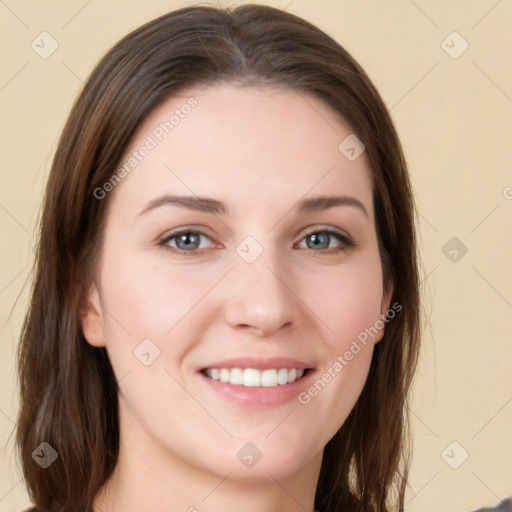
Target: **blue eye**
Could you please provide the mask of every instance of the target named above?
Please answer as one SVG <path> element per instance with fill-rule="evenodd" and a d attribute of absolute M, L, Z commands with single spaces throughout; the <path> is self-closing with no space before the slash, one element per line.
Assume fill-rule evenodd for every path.
<path fill-rule="evenodd" d="M 330 229 L 311 231 L 303 237 L 299 243 L 300 248 L 311 249 L 314 253 L 329 254 L 344 252 L 356 245 L 349 236 L 341 232 Z M 201 242 L 203 238 L 213 242 L 211 238 L 200 231 L 188 230 L 182 230 L 170 234 L 160 241 L 158 245 L 162 246 L 176 254 L 183 255 L 193 255 L 208 247 L 210 244 L 202 245 Z M 300 245 L 305 241 L 306 247 Z M 337 241 L 337 244 L 333 246 L 332 243 Z"/>
<path fill-rule="evenodd" d="M 176 253 L 183 254 L 194 254 L 205 247 L 200 247 L 201 237 L 207 238 L 211 240 L 209 237 L 197 231 L 186 230 L 171 234 L 161 241 L 159 245 L 165 246 Z M 169 245 L 173 240 L 176 246 Z"/>
<path fill-rule="evenodd" d="M 314 249 L 314 252 L 333 253 L 344 251 L 355 245 L 351 239 L 346 235 L 340 232 L 334 230 L 326 229 L 327 230 L 314 231 L 307 234 L 301 241 L 306 241 L 306 248 Z M 333 239 L 338 241 L 338 245 L 333 247 L 331 243 Z"/>

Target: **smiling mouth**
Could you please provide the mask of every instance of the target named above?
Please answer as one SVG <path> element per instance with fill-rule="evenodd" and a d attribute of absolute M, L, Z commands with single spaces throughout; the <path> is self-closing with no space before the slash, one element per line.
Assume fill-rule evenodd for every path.
<path fill-rule="evenodd" d="M 201 371 L 202 374 L 213 380 L 240 386 L 249 387 L 262 387 L 269 388 L 286 385 L 302 379 L 310 370 L 309 369 L 281 368 L 269 369 L 261 370 L 253 368 L 208 368 Z"/>

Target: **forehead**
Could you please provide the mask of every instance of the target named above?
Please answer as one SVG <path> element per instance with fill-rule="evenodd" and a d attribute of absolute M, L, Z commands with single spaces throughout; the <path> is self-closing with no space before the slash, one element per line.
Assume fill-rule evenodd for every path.
<path fill-rule="evenodd" d="M 357 196 L 371 213 L 371 176 L 364 152 L 356 160 L 349 159 L 339 146 L 355 135 L 340 115 L 322 101 L 312 95 L 286 87 L 265 86 L 249 87 L 230 84 L 216 84 L 210 87 L 189 89 L 166 100 L 145 119 L 121 159 L 120 167 L 124 166 L 130 173 L 116 188 L 115 195 L 121 194 L 134 206 L 162 191 L 215 197 L 236 209 L 242 209 L 258 200 L 262 208 L 296 201 L 309 194 L 337 193 Z"/>

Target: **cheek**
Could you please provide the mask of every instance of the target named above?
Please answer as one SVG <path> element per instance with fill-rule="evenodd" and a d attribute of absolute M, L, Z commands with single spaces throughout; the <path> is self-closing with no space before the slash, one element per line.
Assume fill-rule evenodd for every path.
<path fill-rule="evenodd" d="M 153 256 L 134 258 L 124 257 L 119 253 L 106 251 L 102 274 L 102 303 L 104 310 L 104 327 L 107 344 L 113 365 L 120 366 L 119 371 L 133 364 L 135 353 L 142 342 L 151 347 L 146 340 L 151 340 L 161 353 L 165 353 L 167 361 L 178 362 L 188 348 L 191 342 L 183 334 L 183 327 L 190 329 L 197 320 L 196 308 L 223 275 L 214 271 L 200 272 L 187 265 L 170 267 L 155 265 Z"/>
<path fill-rule="evenodd" d="M 316 313 L 326 328 L 324 339 L 326 350 L 316 380 L 299 398 L 299 403 L 308 407 L 314 416 L 328 418 L 326 425 L 333 434 L 348 415 L 358 398 L 366 380 L 372 357 L 374 343 L 380 339 L 382 323 L 379 318 L 382 302 L 382 276 L 379 258 L 371 256 L 351 265 L 342 266 L 329 270 L 329 275 L 316 280 L 316 287 L 311 281 L 308 305 Z"/>
<path fill-rule="evenodd" d="M 346 350 L 351 341 L 370 328 L 378 321 L 381 311 L 383 290 L 382 283 L 382 275 L 379 258 L 371 254 L 359 260 L 354 259 L 353 264 L 330 268 L 326 274 L 320 278 L 311 279 L 305 289 L 309 290 L 307 304 L 322 320 L 328 332 L 326 338 L 332 350 L 338 352 Z"/>

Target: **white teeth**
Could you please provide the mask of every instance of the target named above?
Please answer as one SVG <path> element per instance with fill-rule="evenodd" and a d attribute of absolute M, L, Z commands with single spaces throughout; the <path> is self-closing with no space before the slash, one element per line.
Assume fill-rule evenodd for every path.
<path fill-rule="evenodd" d="M 229 382 L 232 384 L 238 385 L 242 385 L 243 383 L 243 371 L 239 368 L 233 368 L 232 370 L 231 368 Z"/>
<path fill-rule="evenodd" d="M 274 387 L 278 385 L 277 374 L 277 370 L 273 369 L 268 369 L 270 370 L 264 370 L 261 374 L 261 386 L 266 387 Z"/>
<path fill-rule="evenodd" d="M 256 369 L 247 368 L 243 372 L 243 385 L 247 387 L 259 387 L 261 384 L 261 372 Z"/>
<path fill-rule="evenodd" d="M 257 369 L 249 368 L 242 369 L 240 368 L 212 368 L 205 371 L 206 375 L 212 379 L 223 382 L 228 382 L 235 385 L 242 385 L 248 387 L 275 387 L 296 381 L 302 377 L 304 373 L 304 369 L 289 369 L 285 368 L 273 369 L 269 369 L 261 371 Z"/>
<path fill-rule="evenodd" d="M 288 383 L 288 370 L 285 368 L 280 368 L 278 372 L 278 378 L 277 376 L 278 383 L 279 385 L 283 385 Z"/>

